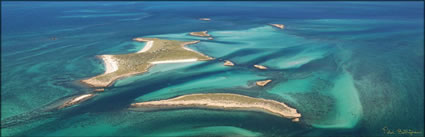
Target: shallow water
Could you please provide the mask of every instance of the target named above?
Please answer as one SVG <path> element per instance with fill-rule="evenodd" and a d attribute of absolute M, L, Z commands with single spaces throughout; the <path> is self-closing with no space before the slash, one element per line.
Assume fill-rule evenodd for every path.
<path fill-rule="evenodd" d="M 22 2 L 2 2 L 2 64 L 1 111 L 2 135 L 51 136 L 94 136 L 111 135 L 134 136 L 315 136 L 327 135 L 384 136 L 382 128 L 399 129 L 409 129 L 422 132 L 414 136 L 424 136 L 423 112 L 424 88 L 424 41 L 423 2 L 388 2 L 384 3 L 368 2 L 228 2 Z M 187 41 L 198 40 L 202 42 L 187 46 L 216 59 L 209 61 L 155 65 L 146 73 L 119 80 L 91 99 L 77 105 L 61 110 L 51 109 L 72 97 L 88 93 L 93 90 L 77 81 L 103 73 L 105 67 L 95 55 L 133 53 L 143 48 L 145 43 L 131 41 L 136 37 L 151 37 Z M 164 99 L 192 93 L 232 93 L 281 101 L 297 109 L 303 115 L 298 124 L 289 120 L 259 112 L 212 110 L 191 108 L 185 109 L 157 110 L 128 109 L 129 105 L 135 102 Z M 188 32 L 208 30 L 215 40 L 191 36 Z M 274 80 L 265 87 L 255 87 L 255 81 L 267 79 Z M 281 30 L 268 25 L 270 23 L 285 23 L 285 29 Z M 224 59 L 236 63 L 234 67 L 223 66 Z M 254 69 L 255 63 L 267 66 L 267 70 Z M 212 21 L 199 21 L 200 17 L 210 17 Z"/>

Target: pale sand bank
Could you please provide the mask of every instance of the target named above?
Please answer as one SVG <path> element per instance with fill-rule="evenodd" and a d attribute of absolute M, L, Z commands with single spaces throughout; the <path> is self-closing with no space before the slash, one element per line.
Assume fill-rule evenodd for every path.
<path fill-rule="evenodd" d="M 257 111 L 263 112 L 285 118 L 294 119 L 293 121 L 297 122 L 301 116 L 301 114 L 297 112 L 297 110 L 288 106 L 285 104 L 277 101 L 259 98 L 255 98 L 247 96 L 235 94 L 227 93 L 206 93 L 204 94 L 195 94 L 185 95 L 169 99 L 156 101 L 151 101 L 131 104 L 131 107 L 162 108 L 182 108 L 193 107 L 215 109 L 234 110 Z"/>
<path fill-rule="evenodd" d="M 260 69 L 264 70 L 268 68 L 262 65 L 254 65 L 254 67 Z"/>
<path fill-rule="evenodd" d="M 76 97 L 74 97 L 74 98 L 66 102 L 62 105 L 58 107 L 59 109 L 71 106 L 82 102 L 89 99 L 90 98 L 94 96 L 93 94 L 86 94 Z"/>
<path fill-rule="evenodd" d="M 269 24 L 272 26 L 282 29 L 284 29 L 285 26 L 282 24 Z"/>
<path fill-rule="evenodd" d="M 266 80 L 262 81 L 258 81 L 257 80 L 256 85 L 260 86 L 264 86 L 268 84 L 268 83 L 272 81 L 273 80 Z"/>
<path fill-rule="evenodd" d="M 224 66 L 234 66 L 234 63 L 228 60 L 227 59 L 224 63 Z"/>
<path fill-rule="evenodd" d="M 201 31 L 199 32 L 191 32 L 190 35 L 194 36 L 205 37 L 209 37 L 212 35 L 208 34 L 208 31 Z"/>
<path fill-rule="evenodd" d="M 157 64 L 172 63 L 179 63 L 190 62 L 194 62 L 199 60 L 196 58 L 192 58 L 194 59 L 189 59 L 175 60 L 171 60 L 159 61 L 149 62 L 152 64 Z"/>

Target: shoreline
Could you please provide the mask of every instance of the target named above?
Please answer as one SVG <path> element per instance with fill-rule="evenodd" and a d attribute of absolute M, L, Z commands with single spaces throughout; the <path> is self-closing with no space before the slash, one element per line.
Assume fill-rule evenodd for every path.
<path fill-rule="evenodd" d="M 192 41 L 183 43 L 182 45 L 183 49 L 190 51 L 195 52 L 199 54 L 209 58 L 208 60 L 211 60 L 215 58 L 206 55 L 190 48 L 185 46 L 189 45 L 194 44 L 201 42 L 198 40 L 196 41 Z M 204 61 L 202 59 L 198 59 L 198 61 Z"/>
<path fill-rule="evenodd" d="M 154 41 L 152 40 L 146 40 L 142 38 L 135 38 L 132 40 L 140 42 L 146 42 L 146 43 L 144 47 L 145 48 L 143 48 L 137 52 L 135 53 L 140 53 L 145 52 L 152 48 L 153 44 Z"/>
<path fill-rule="evenodd" d="M 176 60 L 172 60 L 158 61 L 150 62 L 150 64 L 158 64 L 173 63 L 178 63 L 191 62 L 195 62 L 199 60 L 196 58 L 193 59 L 186 59 Z"/>
<path fill-rule="evenodd" d="M 100 56 L 99 56 L 103 61 L 104 62 L 105 70 L 104 74 L 106 74 L 114 72 L 118 70 L 119 69 L 118 66 L 118 62 L 112 57 L 114 56 L 108 55 L 102 55 Z"/>

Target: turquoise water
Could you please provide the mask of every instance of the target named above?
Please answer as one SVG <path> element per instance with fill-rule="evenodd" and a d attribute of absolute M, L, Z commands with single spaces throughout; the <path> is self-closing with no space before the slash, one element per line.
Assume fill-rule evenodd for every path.
<path fill-rule="evenodd" d="M 2 136 L 197 136 L 322 136 L 326 135 L 341 136 L 384 136 L 383 127 L 394 129 L 409 129 L 422 132 L 413 136 L 424 136 L 424 85 L 424 41 L 423 2 L 389 2 L 383 3 L 367 2 L 216 2 L 20 2 L 2 2 L 1 114 Z M 121 79 L 91 99 L 74 106 L 60 110 L 52 109 L 70 98 L 92 92 L 92 89 L 77 81 L 103 73 L 105 67 L 95 55 L 110 54 L 123 54 L 135 52 L 143 48 L 145 43 L 131 41 L 136 37 L 151 37 L 187 41 L 198 40 L 202 42 L 188 46 L 216 59 L 211 61 L 154 65 L 148 73 Z M 232 93 L 281 101 L 297 109 L 302 115 L 300 122 L 294 123 L 289 120 L 258 112 L 213 110 L 192 108 L 184 109 L 158 110 L 128 109 L 130 103 L 165 99 L 192 93 Z M 206 30 L 213 36 L 214 40 L 190 36 L 189 32 Z M 255 86 L 255 81 L 267 79 L 274 80 L 265 87 Z M 285 23 L 285 29 L 281 30 L 268 25 L 270 23 Z M 234 67 L 223 66 L 224 59 L 236 63 Z M 267 65 L 267 70 L 254 69 L 253 64 Z M 210 17 L 212 21 L 199 21 L 200 17 Z"/>

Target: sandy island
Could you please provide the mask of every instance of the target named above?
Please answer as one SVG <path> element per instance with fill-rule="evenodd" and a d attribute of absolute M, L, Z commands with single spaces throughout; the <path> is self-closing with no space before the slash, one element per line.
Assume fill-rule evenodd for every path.
<path fill-rule="evenodd" d="M 228 60 L 227 59 L 224 63 L 224 66 L 234 66 L 234 63 Z"/>
<path fill-rule="evenodd" d="M 282 24 L 269 24 L 272 26 L 282 29 L 284 29 L 285 26 Z"/>
<path fill-rule="evenodd" d="M 266 85 L 273 80 L 265 80 L 263 81 L 257 81 L 256 84 L 257 85 L 262 87 Z"/>
<path fill-rule="evenodd" d="M 235 94 L 227 93 L 207 93 L 203 94 L 195 94 L 185 95 L 169 99 L 156 101 L 151 101 L 131 104 L 131 107 L 135 108 L 139 107 L 144 108 L 188 108 L 192 107 L 213 109 L 236 110 L 252 111 L 256 111 L 263 112 L 285 118 L 288 118 L 295 122 L 298 122 L 301 115 L 296 109 L 290 107 L 283 103 L 277 101 L 259 98 L 255 98 L 247 96 Z"/>
<path fill-rule="evenodd" d="M 74 105 L 78 103 L 80 103 L 89 99 L 95 95 L 92 94 L 86 94 L 79 96 L 75 97 L 70 100 L 66 102 L 62 105 L 58 107 L 59 109 L 67 107 Z"/>
<path fill-rule="evenodd" d="M 264 70 L 268 68 L 262 65 L 254 65 L 254 67 L 259 69 Z"/>
<path fill-rule="evenodd" d="M 111 85 L 115 80 L 126 77 L 143 73 L 147 71 L 151 66 L 156 64 L 171 63 L 177 63 L 199 61 L 210 60 L 215 59 L 201 53 L 186 47 L 186 45 L 194 44 L 200 41 L 189 41 L 189 42 L 173 40 L 165 40 L 154 38 L 136 38 L 132 40 L 143 42 L 146 42 L 146 46 L 142 49 L 135 53 L 115 55 L 103 55 L 97 56 L 103 60 L 105 67 L 105 71 L 103 74 L 86 79 L 80 81 L 83 83 L 93 87 L 107 87 Z"/>
<path fill-rule="evenodd" d="M 194 36 L 205 37 L 209 37 L 212 35 L 208 34 L 208 31 L 201 31 L 199 32 L 191 32 L 190 35 Z"/>

